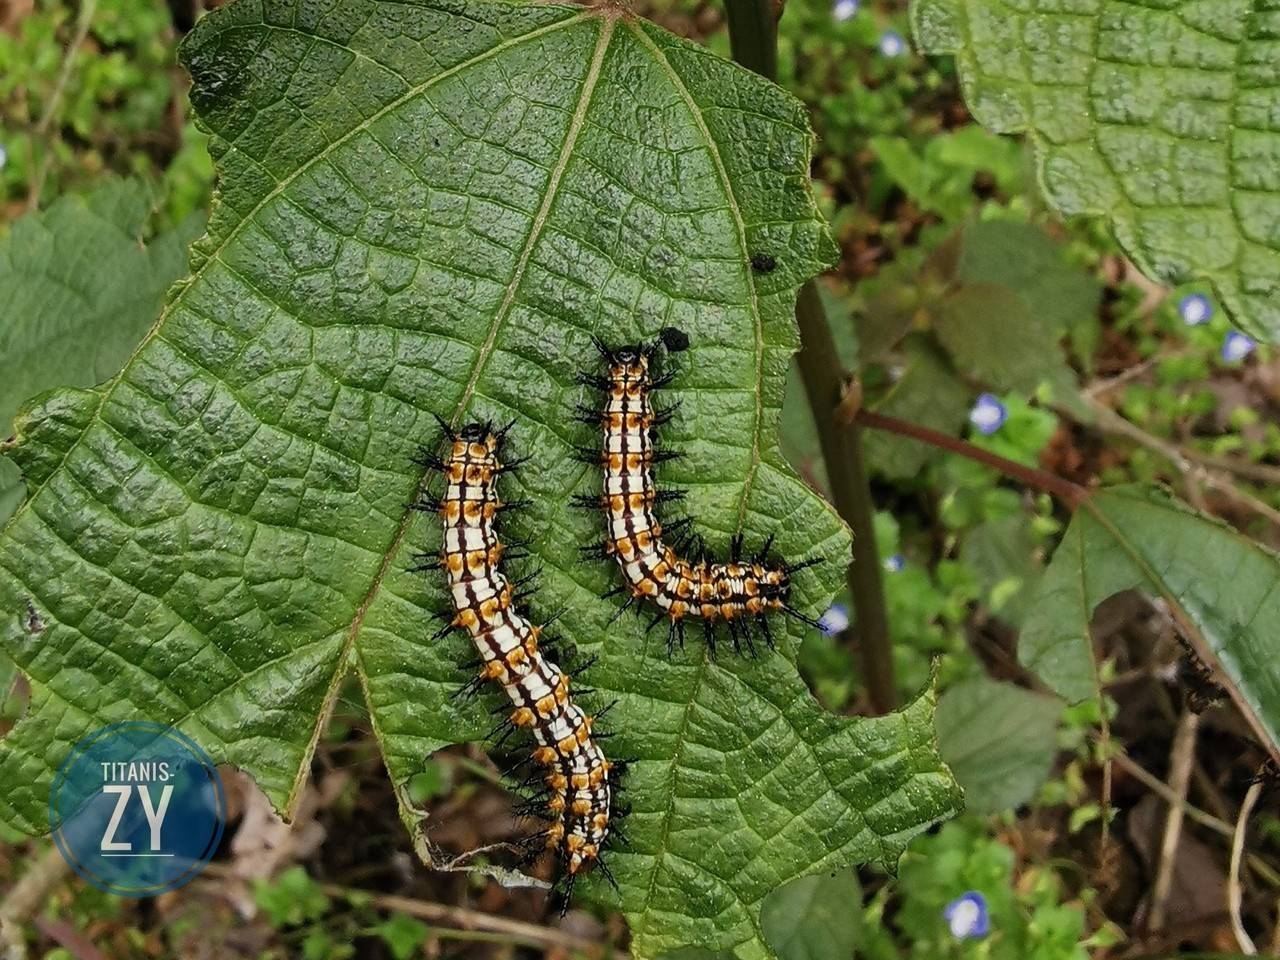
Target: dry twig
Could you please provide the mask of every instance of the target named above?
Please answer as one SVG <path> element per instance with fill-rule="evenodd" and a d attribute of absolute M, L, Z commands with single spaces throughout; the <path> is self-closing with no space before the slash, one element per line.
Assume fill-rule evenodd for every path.
<path fill-rule="evenodd" d="M 1153 933 L 1164 929 L 1166 907 L 1171 888 L 1185 811 L 1183 803 L 1170 803 L 1160 847 L 1158 867 L 1153 888 L 1148 926 Z M 1195 755 L 1196 737 L 1200 716 L 1191 710 L 1185 710 L 1180 718 L 1171 749 L 1169 782 L 1168 786 L 1171 793 L 1184 802 L 1186 797 Z"/>
<path fill-rule="evenodd" d="M 1235 827 L 1231 851 L 1231 857 L 1227 888 L 1228 898 L 1227 904 L 1233 930 L 1239 948 L 1245 955 L 1257 955 L 1257 949 L 1250 936 L 1244 927 L 1241 916 L 1242 892 L 1240 873 L 1248 822 L 1252 812 L 1264 788 L 1264 783 L 1260 780 L 1253 783 L 1246 794 Z"/>

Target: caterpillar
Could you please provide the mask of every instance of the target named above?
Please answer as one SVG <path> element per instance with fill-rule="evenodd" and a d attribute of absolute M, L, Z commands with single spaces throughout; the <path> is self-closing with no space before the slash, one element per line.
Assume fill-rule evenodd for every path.
<path fill-rule="evenodd" d="M 653 466 L 678 455 L 657 445 L 657 429 L 671 420 L 676 408 L 659 409 L 653 402 L 652 393 L 672 381 L 673 372 L 655 375 L 655 361 L 662 347 L 673 353 L 688 348 L 688 337 L 679 329 L 667 328 L 652 343 L 611 348 L 597 341 L 605 366 L 605 375 L 583 374 L 580 381 L 606 394 L 602 409 L 579 406 L 576 420 L 597 426 L 602 432 L 601 448 L 580 448 L 579 459 L 602 466 L 602 493 L 577 496 L 578 506 L 605 511 L 606 531 L 602 544 L 585 548 L 588 554 L 615 559 L 625 582 L 608 595 L 628 591 L 622 610 L 641 598 L 653 602 L 660 610 L 648 629 L 668 620 L 667 650 L 683 644 L 687 618 L 702 618 L 705 641 L 714 655 L 716 624 L 725 623 L 735 650 L 755 650 L 750 626 L 757 623 L 768 646 L 774 645 L 767 616 L 780 612 L 817 627 L 817 623 L 790 606 L 792 574 L 818 560 L 790 564 L 769 559 L 772 536 L 754 556 L 744 559 L 742 534 L 733 537 L 729 562 L 716 562 L 698 537 L 687 533 L 691 518 L 664 526 L 654 512 L 658 504 L 682 499 L 682 491 L 656 490 Z M 663 537 L 675 533 L 680 538 L 669 544 Z M 695 547 L 690 558 L 680 555 L 689 546 Z"/>
<path fill-rule="evenodd" d="M 614 878 L 600 858 L 610 838 L 617 766 L 606 758 L 591 731 L 595 720 L 570 698 L 570 677 L 538 647 L 543 628 L 532 624 L 517 608 L 519 581 L 512 581 L 498 568 L 506 547 L 495 531 L 496 517 L 505 505 L 497 493 L 497 479 L 518 464 L 501 462 L 498 451 L 509 427 L 495 431 L 489 423 L 473 423 L 453 432 L 445 423 L 447 453 L 442 457 L 424 453 L 422 463 L 444 473 L 445 493 L 437 500 L 418 503 L 419 508 L 437 511 L 445 528 L 439 563 L 446 573 L 455 616 L 444 628 L 464 627 L 480 656 L 481 670 L 465 689 L 474 690 L 487 680 L 500 684 L 515 708 L 503 723 L 507 730 L 530 729 L 536 742 L 532 755 L 547 791 L 546 802 L 552 821 L 543 834 L 547 849 L 556 852 L 567 887 L 564 901 L 566 908 L 575 877 L 598 867 L 611 884 Z"/>
<path fill-rule="evenodd" d="M 1200 656 L 1188 638 L 1175 625 L 1175 637 L 1184 654 L 1187 668 L 1185 675 L 1187 686 L 1185 701 L 1187 706 L 1193 713 L 1200 714 L 1227 697 L 1227 689 L 1217 682 L 1215 672 Z"/>

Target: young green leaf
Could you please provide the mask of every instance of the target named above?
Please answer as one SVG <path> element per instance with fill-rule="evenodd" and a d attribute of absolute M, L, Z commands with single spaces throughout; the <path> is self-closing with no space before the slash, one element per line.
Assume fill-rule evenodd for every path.
<path fill-rule="evenodd" d="M 1202 659 L 1217 667 L 1265 750 L 1280 754 L 1280 686 L 1275 625 L 1280 622 L 1280 557 L 1223 524 L 1204 517 L 1160 492 L 1137 487 L 1117 487 L 1094 494 L 1080 507 L 1038 586 L 1018 644 L 1020 660 L 1066 699 L 1076 701 L 1100 695 L 1089 626 L 1091 616 L 1098 603 L 1124 590 L 1137 589 L 1166 602 Z"/>
<path fill-rule="evenodd" d="M 916 36 L 927 53 L 956 55 L 969 107 L 982 124 L 1000 133 L 1026 132 L 1036 148 L 1041 183 L 1050 202 L 1065 216 L 1084 213 L 1108 217 L 1124 250 L 1152 279 L 1173 285 L 1199 278 L 1213 283 L 1237 325 L 1257 336 L 1280 340 L 1280 178 L 1275 161 L 1280 142 L 1274 107 L 1280 49 L 1266 4 L 1253 0 L 1172 0 L 1157 4 L 1094 2 L 1071 4 L 1011 4 L 998 0 L 913 0 L 911 9 Z"/>
<path fill-rule="evenodd" d="M 154 320 L 167 288 L 186 271 L 186 247 L 200 231 L 202 219 L 193 216 L 177 230 L 159 235 L 144 245 L 143 239 L 152 201 L 146 186 L 138 181 L 108 180 L 86 196 L 65 195 L 44 211 L 18 219 L 8 235 L 0 239 L 0 438 L 10 435 L 12 420 L 22 402 L 37 393 L 60 386 L 90 387 L 115 374 Z M 22 498 L 22 483 L 15 465 L 0 457 L 0 523 L 5 522 Z"/>
<path fill-rule="evenodd" d="M 1049 238 L 1043 230 L 1026 223 L 1004 220 L 970 222 L 963 228 L 961 253 L 955 275 L 956 282 L 963 285 L 991 284 L 1008 288 L 1025 300 L 1035 323 L 1058 339 L 1068 335 L 1078 360 L 1087 368 L 1091 367 L 1099 331 L 1098 309 L 1103 288 L 1096 278 L 1066 260 L 1061 246 Z"/>
<path fill-rule="evenodd" d="M 847 960 L 855 954 L 862 920 L 862 891 L 856 875 L 850 870 L 832 874 L 816 874 L 795 879 L 776 890 L 766 899 L 762 912 L 762 928 L 765 939 L 781 960 Z"/>
<path fill-rule="evenodd" d="M 939 700 L 936 718 L 941 753 L 965 792 L 966 810 L 991 814 L 1017 807 L 1030 800 L 1049 775 L 1056 752 L 1056 732 L 1063 705 L 1059 700 L 1005 683 L 980 677 L 951 686 Z"/>
<path fill-rule="evenodd" d="M 406 823 L 417 824 L 405 787 L 438 747 L 484 736 L 499 695 L 456 701 L 470 647 L 462 636 L 429 639 L 451 616 L 442 578 L 414 572 L 414 552 L 439 546 L 437 518 L 407 508 L 426 480 L 414 454 L 441 439 L 433 418 L 514 420 L 509 443 L 532 465 L 503 480 L 505 496 L 533 501 L 505 518 L 544 570 L 530 608 L 539 621 L 562 608 L 562 639 L 600 660 L 585 675 L 599 705 L 618 699 L 606 720 L 611 755 L 637 757 L 621 788 L 632 807 L 627 846 L 610 854 L 637 958 L 691 944 L 763 958 L 759 910 L 767 893 L 790 878 L 870 859 L 894 861 L 908 838 L 958 806 L 954 784 L 935 752 L 928 693 L 893 716 L 863 721 L 827 715 L 810 697 L 791 662 L 801 628 L 791 623 L 778 654 L 711 660 L 698 642 L 668 658 L 664 640 L 599 596 L 615 574 L 576 549 L 599 538 L 599 518 L 569 509 L 570 494 L 599 488 L 595 471 L 572 460 L 573 446 L 597 439 L 569 419 L 574 401 L 591 397 L 573 379 L 593 359 L 592 334 L 620 343 L 678 325 L 693 343 L 668 394 L 684 404 L 664 436 L 687 453 L 660 481 L 689 488 L 688 511 L 717 550 L 741 529 L 750 548 L 776 532 L 779 553 L 828 561 L 798 575 L 794 603 L 811 615 L 827 605 L 848 560 L 848 535 L 836 515 L 784 465 L 776 430 L 788 360 L 798 341 L 792 312 L 799 284 L 832 261 L 834 250 L 807 186 L 811 136 L 799 103 L 759 77 L 612 7 L 341 0 L 323 7 L 241 0 L 206 15 L 184 44 L 194 103 L 220 168 L 220 197 L 186 280 L 123 373 L 101 390 L 49 394 L 20 418 L 19 457 L 33 488 L 0 542 L 2 644 L 32 680 L 29 713 L 0 746 L 1 820 L 39 831 L 51 769 L 82 732 L 131 715 L 179 725 L 215 757 L 248 771 L 286 814 L 296 803 L 321 726 L 347 669 L 357 672 Z M 30 607 L 45 626 L 39 637 L 23 627 Z M 579 892 L 613 897 L 596 875 Z M 754 270 L 755 255 L 767 253 L 775 268 Z"/>
<path fill-rule="evenodd" d="M 139 181 L 108 180 L 89 194 L 63 196 L 46 210 L 18 219 L 0 245 L 0 431 L 5 434 L 21 403 L 38 392 L 60 386 L 89 387 L 115 375 L 155 319 L 167 288 L 186 272 L 186 246 L 200 232 L 200 217 L 189 221 L 179 230 L 161 235 L 144 244 L 144 234 L 152 203 L 147 187 Z"/>

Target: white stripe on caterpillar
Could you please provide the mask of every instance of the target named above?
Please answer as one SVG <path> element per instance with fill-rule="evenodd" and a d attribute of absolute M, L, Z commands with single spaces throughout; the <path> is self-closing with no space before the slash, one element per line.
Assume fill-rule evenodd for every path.
<path fill-rule="evenodd" d="M 752 558 L 741 558 L 742 537 L 734 537 L 730 562 L 714 562 L 700 545 L 691 560 L 679 554 L 685 544 L 669 545 L 655 510 L 657 503 L 680 498 L 678 491 L 657 491 L 653 474 L 654 464 L 673 455 L 656 448 L 656 431 L 672 414 L 655 410 L 651 393 L 669 378 L 655 378 L 650 367 L 660 345 L 656 343 L 611 349 L 597 343 L 607 366 L 604 376 L 586 375 L 582 381 L 606 393 L 603 410 L 579 409 L 579 420 L 599 426 L 603 433 L 600 450 L 582 450 L 583 459 L 601 466 L 603 473 L 602 494 L 579 497 L 578 504 L 604 510 L 607 531 L 599 552 L 616 560 L 630 595 L 626 605 L 642 598 L 656 604 L 660 612 L 651 625 L 668 620 L 668 648 L 683 642 L 686 618 L 702 618 L 707 642 L 714 650 L 714 626 L 723 621 L 736 648 L 752 645 L 750 626 L 754 621 L 772 646 L 767 616 L 778 611 L 815 626 L 816 622 L 790 607 L 791 574 L 815 561 L 791 564 L 769 560 L 771 540 Z M 680 331 L 664 331 L 663 339 L 670 349 L 682 349 L 688 338 L 671 345 Z M 697 537 L 687 537 L 685 542 L 701 544 Z"/>
<path fill-rule="evenodd" d="M 440 563 L 446 569 L 455 615 L 450 625 L 466 628 L 483 662 L 479 679 L 494 680 L 502 686 L 514 706 L 508 722 L 514 727 L 531 729 L 537 743 L 532 759 L 544 769 L 543 780 L 549 791 L 548 807 L 552 822 L 545 834 L 548 848 L 555 850 L 570 881 L 598 865 L 606 876 L 610 875 L 599 859 L 609 837 L 614 785 L 609 774 L 613 767 L 591 735 L 593 719 L 569 698 L 569 677 L 538 649 L 541 628 L 530 623 L 515 607 L 513 585 L 498 567 L 504 548 L 494 529 L 494 520 L 503 505 L 497 493 L 497 480 L 505 468 L 497 455 L 502 435 L 485 424 L 471 424 L 448 436 L 449 448 L 445 458 L 429 458 L 429 462 L 444 473 L 446 488 L 436 507 L 445 527 Z"/>

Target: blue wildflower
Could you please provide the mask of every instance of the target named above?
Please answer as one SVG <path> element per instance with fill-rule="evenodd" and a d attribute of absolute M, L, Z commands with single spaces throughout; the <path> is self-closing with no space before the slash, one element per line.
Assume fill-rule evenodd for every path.
<path fill-rule="evenodd" d="M 991 435 L 1000 429 L 1007 420 L 1008 413 L 1006 407 L 1000 400 L 990 393 L 983 393 L 977 399 L 969 414 L 969 421 L 982 435 Z"/>
<path fill-rule="evenodd" d="M 1237 331 L 1230 331 L 1224 339 L 1221 350 L 1221 355 L 1224 361 L 1231 363 L 1242 361 L 1253 352 L 1256 346 L 1256 342 L 1248 336 Z"/>
<path fill-rule="evenodd" d="M 879 42 L 879 49 L 884 56 L 894 58 L 903 55 L 907 49 L 906 39 L 900 34 L 893 30 L 886 30 L 882 35 Z"/>
<path fill-rule="evenodd" d="M 849 611 L 843 604 L 833 604 L 819 619 L 819 629 L 828 636 L 834 636 L 844 631 L 849 625 Z"/>
<path fill-rule="evenodd" d="M 953 936 L 958 939 L 977 939 L 985 937 L 989 931 L 989 918 L 986 900 L 982 893 L 975 891 L 969 891 L 947 904 L 943 911 L 943 915 Z"/>
<path fill-rule="evenodd" d="M 1178 310 L 1185 324 L 1189 326 L 1200 325 L 1209 321 L 1215 312 L 1210 300 L 1204 294 L 1194 293 L 1183 297 L 1179 302 Z"/>
<path fill-rule="evenodd" d="M 844 21 L 849 19 L 857 13 L 860 5 L 858 0 L 837 0 L 833 8 L 833 18 L 837 21 Z"/>
<path fill-rule="evenodd" d="M 905 558 L 900 554 L 894 554 L 884 560 L 883 565 L 886 571 L 894 573 L 900 572 L 905 566 Z"/>
<path fill-rule="evenodd" d="M 7 162 L 7 152 L 3 146 L 4 145 L 0 145 L 0 171 L 4 168 Z"/>

